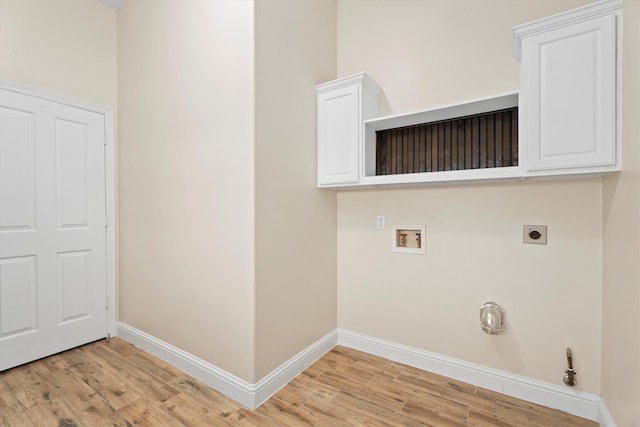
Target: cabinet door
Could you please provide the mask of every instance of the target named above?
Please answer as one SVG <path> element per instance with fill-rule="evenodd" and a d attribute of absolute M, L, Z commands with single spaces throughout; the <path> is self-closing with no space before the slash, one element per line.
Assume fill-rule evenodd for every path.
<path fill-rule="evenodd" d="M 355 85 L 318 94 L 318 185 L 357 183 L 359 179 L 359 142 L 361 121 L 359 109 L 360 85 Z"/>
<path fill-rule="evenodd" d="M 521 136 L 528 147 L 528 169 L 532 171 L 555 169 L 601 167 L 616 164 L 616 16 L 610 15 L 581 22 L 535 35 L 523 40 L 522 51 L 522 63 Z"/>

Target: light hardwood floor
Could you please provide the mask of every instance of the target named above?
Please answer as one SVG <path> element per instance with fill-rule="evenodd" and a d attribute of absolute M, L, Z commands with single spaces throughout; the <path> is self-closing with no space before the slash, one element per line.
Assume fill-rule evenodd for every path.
<path fill-rule="evenodd" d="M 97 342 L 0 373 L 0 425 L 17 426 L 228 426 L 464 426 L 597 426 L 594 422 L 512 398 L 344 347 L 336 347 L 281 390 L 256 410 L 248 410 L 180 371 L 120 339 L 115 338 Z"/>

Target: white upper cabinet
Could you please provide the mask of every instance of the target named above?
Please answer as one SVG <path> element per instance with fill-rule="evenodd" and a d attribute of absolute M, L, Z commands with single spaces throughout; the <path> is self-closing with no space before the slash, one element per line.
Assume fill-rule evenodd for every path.
<path fill-rule="evenodd" d="M 366 74 L 362 73 L 317 86 L 318 100 L 318 187 L 334 188 L 393 185 L 419 185 L 431 183 L 500 180 L 521 180 L 549 176 L 595 176 L 620 170 L 622 27 L 623 0 L 603 0 L 586 6 L 514 27 L 514 54 L 520 62 L 520 93 L 510 93 L 386 117 L 375 117 L 378 87 Z"/>
<path fill-rule="evenodd" d="M 516 27 L 514 31 L 514 54 L 521 62 L 519 113 L 519 140 L 523 149 L 520 161 L 526 175 L 570 174 L 615 171 L 620 167 L 619 121 L 620 115 L 620 51 L 622 0 L 608 0 Z"/>
<path fill-rule="evenodd" d="M 363 120 L 375 117 L 377 109 L 377 95 L 379 91 L 377 84 L 364 73 L 360 73 L 345 78 L 322 84 L 317 86 L 318 138 L 318 187 L 327 186 L 331 187 L 358 184 L 360 176 L 360 149 L 363 132 L 362 126 Z"/>

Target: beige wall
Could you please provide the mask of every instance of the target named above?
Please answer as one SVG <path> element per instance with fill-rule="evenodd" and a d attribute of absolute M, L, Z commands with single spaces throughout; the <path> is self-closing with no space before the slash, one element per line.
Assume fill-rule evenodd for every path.
<path fill-rule="evenodd" d="M 260 0 L 255 3 L 256 39 L 256 347 L 256 381 L 336 327 L 336 193 L 316 189 L 316 104 L 315 85 L 336 78 L 336 3 L 331 0 Z"/>
<path fill-rule="evenodd" d="M 636 0 L 625 0 L 624 10 L 623 83 L 623 171 L 619 174 L 605 177 L 603 189 L 603 222 L 604 274 L 603 284 L 602 395 L 618 426 L 640 426 L 640 174 L 640 124 L 640 2 Z"/>
<path fill-rule="evenodd" d="M 638 148 L 640 103 L 640 7 L 637 0 L 625 1 L 624 86 L 624 172 L 601 180 L 596 179 L 339 193 L 337 225 L 334 192 L 315 190 L 315 84 L 335 78 L 336 60 L 338 77 L 365 70 L 383 87 L 379 108 L 381 114 L 391 114 L 513 90 L 518 88 L 517 64 L 511 55 L 511 26 L 590 1 L 460 0 L 339 0 L 338 9 L 331 0 L 267 0 L 258 2 L 254 34 L 252 0 L 206 2 L 131 0 L 117 13 L 96 1 L 78 0 L 38 1 L 0 0 L 0 79 L 115 108 L 120 93 L 120 319 L 253 382 L 335 327 L 336 225 L 338 229 L 338 326 L 560 384 L 565 345 L 575 350 L 581 390 L 600 392 L 600 365 L 603 396 L 618 425 L 640 425 L 640 152 Z M 391 224 L 427 224 L 427 256 L 390 253 Z M 495 338 L 482 334 L 477 324 L 478 305 L 493 298 L 507 309 L 507 332 Z M 527 223 L 549 224 L 550 242 L 546 247 L 521 245 L 521 225 Z M 387 230 L 375 231 L 375 215 L 387 215 Z"/>
<path fill-rule="evenodd" d="M 590 0 L 401 0 L 338 0 L 338 77 L 344 76 L 365 70 L 384 90 L 379 100 L 379 116 L 397 114 L 439 105 L 518 90 L 518 66 L 512 55 L 512 30 L 513 26 L 589 3 Z"/>
<path fill-rule="evenodd" d="M 602 182 L 600 178 L 577 180 L 425 187 L 417 189 L 341 192 L 338 196 L 338 327 L 351 330 L 561 385 L 565 367 L 565 347 L 573 348 L 580 390 L 599 394 L 601 362 Z M 518 89 L 518 65 L 511 52 L 512 26 L 585 4 L 589 1 L 437 0 L 341 0 L 338 4 L 338 77 L 365 70 L 384 90 L 379 106 L 380 114 L 394 114 Z M 391 225 L 426 224 L 426 255 L 408 255 L 391 253 Z M 507 311 L 506 332 L 499 336 L 484 335 L 478 324 L 479 306 L 486 301 L 497 301 Z M 549 228 L 548 246 L 522 244 L 523 224 L 546 224 Z M 384 231 L 375 230 L 375 215 L 386 215 L 387 227 Z"/>
<path fill-rule="evenodd" d="M 166 341 L 248 381 L 253 379 L 254 292 L 253 283 L 253 98 L 253 3 L 249 1 L 189 1 L 129 0 L 118 12 L 119 130 L 120 320 Z"/>
<path fill-rule="evenodd" d="M 117 100 L 116 39 L 116 14 L 114 10 L 94 0 L 27 1 L 23 0 L 0 0 L 0 79 L 115 109 Z"/>

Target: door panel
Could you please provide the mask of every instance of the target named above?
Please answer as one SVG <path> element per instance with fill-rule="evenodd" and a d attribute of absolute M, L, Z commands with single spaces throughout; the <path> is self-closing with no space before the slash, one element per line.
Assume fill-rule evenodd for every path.
<path fill-rule="evenodd" d="M 6 107 L 0 107 L 0 119 L 1 131 L 3 136 L 0 140 L 0 201 L 0 231 L 8 230 L 29 229 L 34 229 L 35 195 L 35 164 L 34 151 L 35 137 L 34 132 L 35 122 L 34 113 Z"/>
<path fill-rule="evenodd" d="M 107 336 L 106 297 L 104 115 L 34 97 L 0 89 L 0 371 L 5 369 Z"/>
<path fill-rule="evenodd" d="M 67 253 L 58 254 L 58 280 L 59 302 L 59 323 L 62 323 L 82 318 L 90 315 L 90 298 L 91 288 L 90 259 L 91 251 L 79 251 Z"/>
<path fill-rule="evenodd" d="M 36 300 L 36 264 L 34 256 L 0 259 L 0 338 L 7 337 L 36 330 L 37 309 Z"/>

